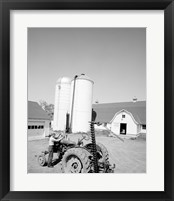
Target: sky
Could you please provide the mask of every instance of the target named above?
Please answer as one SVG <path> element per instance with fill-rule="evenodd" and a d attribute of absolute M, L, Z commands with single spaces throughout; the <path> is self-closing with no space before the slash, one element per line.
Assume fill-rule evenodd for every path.
<path fill-rule="evenodd" d="M 131 101 L 134 96 L 140 101 L 146 99 L 146 28 L 28 28 L 28 58 L 28 100 L 39 102 L 40 100 L 44 100 L 50 104 L 54 104 L 55 88 L 56 82 L 59 77 L 68 77 L 72 78 L 76 75 L 85 74 L 94 81 L 93 92 L 93 104 L 97 101 L 100 103 L 123 102 Z"/>

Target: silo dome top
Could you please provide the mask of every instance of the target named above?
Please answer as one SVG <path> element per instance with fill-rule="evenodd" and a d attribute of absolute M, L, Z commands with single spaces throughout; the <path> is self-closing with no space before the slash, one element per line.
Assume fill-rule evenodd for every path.
<path fill-rule="evenodd" d="M 87 80 L 93 83 L 94 85 L 94 82 L 90 79 L 92 78 L 90 78 L 84 74 L 79 75 L 76 79 L 78 79 Z"/>
<path fill-rule="evenodd" d="M 68 84 L 71 83 L 71 79 L 67 77 L 60 77 L 60 78 L 55 82 L 60 84 L 61 83 L 67 84 L 66 83 Z"/>

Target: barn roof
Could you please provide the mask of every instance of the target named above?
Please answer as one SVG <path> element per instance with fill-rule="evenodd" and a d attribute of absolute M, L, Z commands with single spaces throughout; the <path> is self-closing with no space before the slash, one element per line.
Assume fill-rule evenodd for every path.
<path fill-rule="evenodd" d="M 37 102 L 29 101 L 28 102 L 28 119 L 37 119 L 46 120 L 50 120 L 50 117 L 48 115 Z"/>
<path fill-rule="evenodd" d="M 97 113 L 96 120 L 103 123 L 103 122 L 107 123 L 111 121 L 117 112 L 120 112 L 121 110 L 125 110 L 131 113 L 133 116 L 136 122 L 140 124 L 146 124 L 146 101 L 138 101 L 136 102 L 128 102 L 112 103 L 94 104 L 93 103 L 93 108 L 96 113 Z"/>

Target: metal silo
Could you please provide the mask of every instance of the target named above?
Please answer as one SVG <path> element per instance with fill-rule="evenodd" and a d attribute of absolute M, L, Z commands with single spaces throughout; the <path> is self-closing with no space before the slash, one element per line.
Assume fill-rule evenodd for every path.
<path fill-rule="evenodd" d="M 85 75 L 83 74 L 79 76 L 75 76 L 71 84 L 71 103 L 70 101 L 71 106 L 70 113 L 71 119 L 70 124 L 70 128 L 73 133 L 78 132 L 86 132 L 90 130 L 89 123 L 90 120 L 91 122 L 92 103 L 93 90 L 93 86 L 94 82 L 88 77 Z"/>
<path fill-rule="evenodd" d="M 58 79 L 56 83 L 55 96 L 54 116 L 53 129 L 54 130 L 65 130 L 67 121 L 67 113 L 69 113 L 70 107 L 70 97 L 71 83 L 71 79 L 67 77 L 62 77 Z"/>

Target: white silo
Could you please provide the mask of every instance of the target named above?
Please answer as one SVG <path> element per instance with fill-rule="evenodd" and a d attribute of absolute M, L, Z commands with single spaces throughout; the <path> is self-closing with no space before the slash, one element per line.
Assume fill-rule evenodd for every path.
<path fill-rule="evenodd" d="M 90 121 L 91 121 L 92 103 L 93 90 L 93 86 L 94 82 L 88 77 L 85 75 L 83 74 L 79 76 L 75 76 L 71 84 L 71 101 L 70 105 L 71 105 L 70 113 L 71 119 L 70 124 L 70 128 L 73 133 L 78 132 L 86 132 L 90 130 L 89 120 Z"/>
<path fill-rule="evenodd" d="M 58 79 L 56 83 L 55 96 L 54 116 L 53 129 L 54 130 L 65 130 L 66 126 L 66 116 L 68 112 L 69 114 L 70 106 L 70 97 L 71 83 L 71 79 L 67 77 L 62 77 Z"/>

